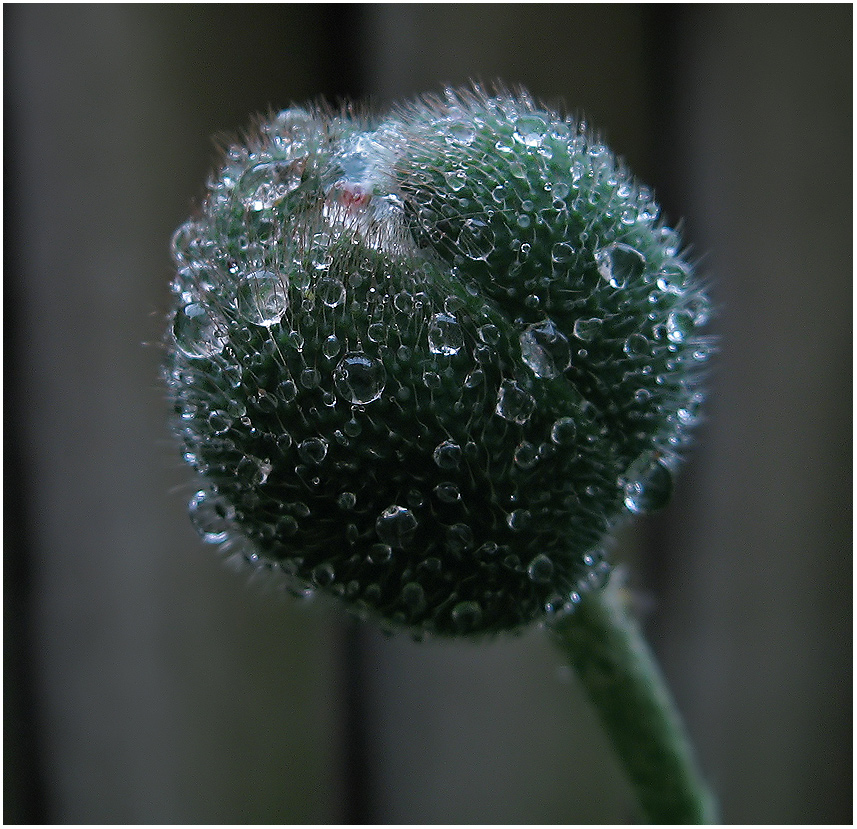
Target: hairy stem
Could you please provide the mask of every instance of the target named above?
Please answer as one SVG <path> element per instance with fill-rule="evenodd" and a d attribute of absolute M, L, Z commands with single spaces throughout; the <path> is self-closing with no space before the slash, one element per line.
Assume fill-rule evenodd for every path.
<path fill-rule="evenodd" d="M 645 821 L 654 824 L 704 824 L 717 822 L 715 803 L 696 766 L 691 747 L 673 700 L 653 656 L 636 622 L 629 613 L 620 588 L 613 579 L 604 589 L 583 596 L 575 612 L 550 625 L 552 636 L 576 671 L 593 703 L 635 791 Z"/>

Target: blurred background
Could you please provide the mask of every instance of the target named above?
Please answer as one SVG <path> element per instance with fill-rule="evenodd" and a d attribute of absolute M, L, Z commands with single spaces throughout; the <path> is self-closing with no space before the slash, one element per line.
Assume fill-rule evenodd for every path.
<path fill-rule="evenodd" d="M 539 630 L 485 644 L 415 643 L 351 623 L 337 608 L 276 597 L 224 568 L 212 549 L 201 544 L 185 514 L 191 484 L 165 426 L 167 410 L 158 374 L 170 275 L 169 238 L 189 213 L 216 158 L 211 136 L 241 130 L 251 114 L 317 97 L 369 96 L 378 104 L 474 79 L 524 85 L 542 100 L 585 114 L 643 181 L 653 185 L 671 222 L 680 218 L 719 311 L 712 328 L 721 338 L 705 424 L 667 512 L 638 523 L 620 545 L 650 610 L 644 621 L 729 823 L 851 823 L 852 791 L 852 9 L 850 5 L 333 5 L 4 6 L 6 242 L 5 247 L 5 823 L 624 823 L 632 814 L 629 795 L 585 699 Z"/>

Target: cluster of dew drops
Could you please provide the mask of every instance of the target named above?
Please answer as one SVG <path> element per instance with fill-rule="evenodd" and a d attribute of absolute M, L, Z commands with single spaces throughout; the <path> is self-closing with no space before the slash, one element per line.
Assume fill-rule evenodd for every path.
<path fill-rule="evenodd" d="M 234 215 L 237 204 L 248 229 L 228 248 L 220 231 L 201 218 L 190 219 L 174 233 L 171 252 L 178 271 L 171 286 L 177 298 L 171 331 L 176 347 L 191 361 L 217 361 L 229 347 L 233 326 L 250 324 L 270 333 L 288 323 L 290 306 L 297 301 L 306 310 L 346 311 L 350 289 L 356 284 L 321 267 L 310 283 L 296 273 L 284 277 L 281 264 L 295 229 L 277 225 L 275 208 L 300 191 L 311 155 L 331 146 L 343 176 L 327 186 L 322 222 L 300 238 L 301 250 L 326 247 L 335 233 L 354 232 L 382 252 L 394 254 L 405 238 L 401 199 L 392 191 L 384 193 L 385 169 L 404 135 L 390 124 L 366 134 L 333 124 L 322 137 L 314 134 L 319 120 L 301 109 L 286 110 L 262 125 L 263 141 L 255 146 L 232 146 L 218 177 L 210 182 L 204 216 Z M 519 326 L 518 344 L 521 360 L 536 380 L 551 380 L 564 374 L 602 331 L 601 317 L 578 317 L 568 337 L 548 316 Z M 356 345 L 346 346 L 331 334 L 320 348 L 327 358 L 339 358 L 332 370 L 333 387 L 341 400 L 358 411 L 368 410 L 388 390 L 388 374 L 381 359 Z M 673 486 L 667 447 L 642 456 L 616 479 L 625 508 L 632 513 L 648 512 L 663 506 Z M 515 115 L 512 139 L 519 147 L 496 142 L 499 155 L 521 149 L 549 157 L 548 129 L 565 130 L 571 148 L 585 128 L 570 121 L 552 122 L 525 106 Z M 631 244 L 615 240 L 593 251 L 601 288 L 619 291 L 642 274 L 646 256 Z M 188 507 L 202 538 L 210 543 L 228 544 L 235 536 L 235 508 L 208 488 L 195 493 Z M 436 358 L 456 356 L 467 343 L 452 296 L 445 307 L 430 316 L 425 333 L 428 352 Z M 523 470 L 534 467 L 545 455 L 574 445 L 579 423 L 571 416 L 556 418 L 544 443 L 521 442 L 514 450 L 514 464 Z M 668 349 L 677 350 L 707 320 L 708 304 L 700 292 L 667 314 L 661 333 Z M 468 203 L 458 206 L 470 216 L 451 245 L 458 260 L 487 260 L 496 240 L 490 227 Z M 377 516 L 378 556 L 404 545 L 418 530 L 417 519 L 407 505 L 391 504 Z M 511 424 L 526 424 L 537 400 L 518 379 L 503 378 L 495 391 L 494 413 Z M 590 143 L 583 159 L 575 151 L 567 180 L 551 181 L 553 204 L 565 204 L 577 181 L 597 167 L 603 145 Z M 468 119 L 459 116 L 461 100 L 453 95 L 436 130 L 450 146 L 469 147 L 476 133 Z M 633 204 L 619 191 L 620 223 L 629 227 L 656 219 L 657 210 L 648 191 L 640 187 Z M 278 389 L 280 404 L 295 400 L 299 385 L 307 390 L 320 384 L 320 367 L 309 364 L 298 377 L 284 379 Z M 246 407 L 236 399 L 232 410 L 214 409 L 206 416 L 214 434 L 225 434 L 236 420 L 252 425 Z M 526 231 L 540 219 L 525 198 L 515 219 L 521 235 L 512 242 L 519 263 L 531 253 Z M 439 469 L 458 467 L 464 449 L 457 442 L 445 439 L 434 448 L 432 459 Z M 297 452 L 308 467 L 321 465 L 329 449 L 325 437 L 302 440 Z M 539 553 L 524 567 L 533 583 L 550 583 L 555 567 L 549 555 Z M 557 241 L 550 248 L 553 266 L 575 267 L 580 251 L 566 241 Z M 675 414 L 681 427 L 694 424 L 703 395 L 695 391 Z M 272 470 L 271 460 L 247 457 L 241 461 L 261 487 Z M 674 286 L 675 274 L 665 265 L 654 277 L 653 297 L 681 290 Z M 496 348 L 501 332 L 487 322 L 478 327 L 475 349 Z M 461 166 L 444 173 L 451 199 L 466 187 L 466 170 Z M 386 300 L 400 312 L 412 309 L 419 285 Z M 625 340 L 624 351 L 630 356 L 644 352 L 650 340 L 634 333 Z M 666 257 L 677 254 L 678 236 L 667 227 L 659 228 Z M 419 208 L 417 220 L 432 234 L 434 204 L 429 199 Z M 479 608 L 463 601 L 454 614 L 470 625 Z M 513 531 L 529 519 L 524 510 L 510 510 L 506 521 Z M 435 494 L 441 501 L 461 498 L 454 485 L 441 485 Z M 498 208 L 508 197 L 508 188 L 499 182 L 490 194 Z M 690 359 L 703 363 L 711 351 L 700 338 Z M 343 509 L 353 508 L 356 494 L 345 491 L 338 498 Z M 321 586 L 334 580 L 334 573 L 318 570 L 313 580 Z M 426 371 L 422 379 L 428 388 L 441 381 L 436 372 Z M 300 350 L 304 333 L 290 330 L 288 338 Z M 541 299 L 535 289 L 523 302 L 536 309 Z M 187 403 L 182 418 L 199 416 L 194 403 Z M 359 420 L 354 416 L 343 431 L 359 433 Z M 480 383 L 478 366 L 467 378 L 467 385 Z M 562 598 L 549 601 L 546 611 L 562 605 Z M 230 297 L 228 313 L 224 313 L 223 296 Z M 223 360 L 222 369 L 228 376 L 230 360 Z M 327 256 L 322 252 L 314 257 L 324 265 Z M 185 457 L 194 464 L 192 448 Z M 650 392 L 639 389 L 640 401 Z"/>

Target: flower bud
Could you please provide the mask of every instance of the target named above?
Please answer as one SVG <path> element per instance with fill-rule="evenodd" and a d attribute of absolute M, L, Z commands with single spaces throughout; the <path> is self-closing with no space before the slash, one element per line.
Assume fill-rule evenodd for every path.
<path fill-rule="evenodd" d="M 201 479 L 189 510 L 203 538 L 254 564 L 284 573 L 296 592 L 319 590 L 341 597 L 353 610 L 418 634 L 471 634 L 512 629 L 572 609 L 582 592 L 601 586 L 609 569 L 602 551 L 607 533 L 624 516 L 662 507 L 671 493 L 673 473 L 702 399 L 697 376 L 712 347 L 699 333 L 710 307 L 681 252 L 678 235 L 663 224 L 651 195 L 583 124 L 538 106 L 524 94 L 487 96 L 477 88 L 419 100 L 373 122 L 350 114 L 293 108 L 265 120 L 226 152 L 198 214 L 179 228 L 171 245 L 176 271 L 165 375 L 184 455 Z"/>

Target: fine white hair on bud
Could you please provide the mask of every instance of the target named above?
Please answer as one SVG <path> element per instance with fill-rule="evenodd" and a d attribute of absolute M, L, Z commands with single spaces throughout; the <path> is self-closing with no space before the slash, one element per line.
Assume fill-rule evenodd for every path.
<path fill-rule="evenodd" d="M 661 508 L 671 493 L 673 473 L 702 401 L 699 378 L 713 346 L 700 332 L 710 308 L 675 231 L 663 224 L 652 195 L 583 124 L 540 106 L 524 93 L 489 95 L 475 87 L 420 99 L 375 119 L 317 107 L 291 108 L 258 122 L 242 141 L 227 148 L 198 212 L 177 230 L 171 243 L 175 268 L 165 377 L 185 458 L 200 478 L 189 512 L 202 537 L 248 562 L 284 574 L 293 592 L 320 590 L 341 598 L 353 610 L 414 634 L 467 635 L 510 630 L 572 610 L 582 593 L 602 585 L 610 568 L 602 551 L 611 528 L 625 516 Z"/>

